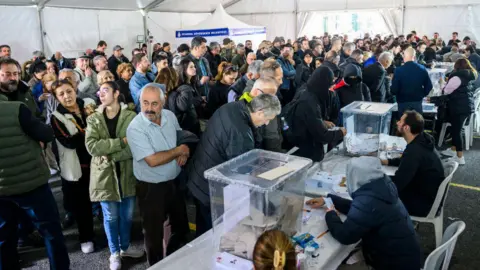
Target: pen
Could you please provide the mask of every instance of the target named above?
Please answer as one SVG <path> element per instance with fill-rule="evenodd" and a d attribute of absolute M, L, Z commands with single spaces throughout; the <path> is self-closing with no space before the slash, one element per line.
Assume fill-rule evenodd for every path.
<path fill-rule="evenodd" d="M 326 230 L 326 231 L 320 234 L 316 239 L 318 239 L 325 235 L 330 231 L 328 230 Z"/>

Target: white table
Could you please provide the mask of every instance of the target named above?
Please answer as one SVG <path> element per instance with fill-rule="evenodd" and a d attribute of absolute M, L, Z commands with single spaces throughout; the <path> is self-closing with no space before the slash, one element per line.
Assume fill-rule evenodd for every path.
<path fill-rule="evenodd" d="M 206 270 L 215 269 L 213 262 L 214 262 L 215 250 L 213 242 L 213 230 L 209 231 L 148 269 L 153 270 L 174 270 L 185 269 Z M 318 257 L 310 259 L 311 269 L 319 269 L 332 270 L 337 269 L 341 263 L 354 249 L 355 245 L 346 246 L 341 244 L 333 238 L 331 234 L 328 233 L 316 241 L 321 247 L 313 254 L 319 254 Z M 320 210 L 316 209 L 311 211 L 311 216 L 307 223 L 302 226 L 302 232 L 308 232 L 316 237 L 328 229 L 325 220 L 325 210 Z M 340 215 L 343 220 L 347 217 Z"/>

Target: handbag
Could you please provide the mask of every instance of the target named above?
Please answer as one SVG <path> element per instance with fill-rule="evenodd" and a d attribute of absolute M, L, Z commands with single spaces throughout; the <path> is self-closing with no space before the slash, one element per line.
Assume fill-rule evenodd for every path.
<path fill-rule="evenodd" d="M 441 95 L 443 96 L 438 96 L 432 97 L 430 98 L 430 102 L 434 104 L 438 107 L 437 112 L 437 119 L 440 121 L 448 121 L 448 101 L 449 97 L 445 95 Z"/>

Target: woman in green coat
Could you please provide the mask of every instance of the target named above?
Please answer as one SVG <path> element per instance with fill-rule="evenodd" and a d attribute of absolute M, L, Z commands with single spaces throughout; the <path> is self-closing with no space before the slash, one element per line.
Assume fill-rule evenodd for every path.
<path fill-rule="evenodd" d="M 90 197 L 92 202 L 100 202 L 104 217 L 104 227 L 107 237 L 111 254 L 110 259 L 110 270 L 121 269 L 121 257 L 132 257 L 137 258 L 143 256 L 143 251 L 135 251 L 130 248 L 130 234 L 135 202 L 135 187 L 136 181 L 133 171 L 133 160 L 126 136 L 127 127 L 136 115 L 133 111 L 128 110 L 126 105 L 119 102 L 120 91 L 118 85 L 114 82 L 106 82 L 101 85 L 97 94 L 102 104 L 87 120 L 86 139 L 86 147 L 92 157 L 90 183 Z"/>

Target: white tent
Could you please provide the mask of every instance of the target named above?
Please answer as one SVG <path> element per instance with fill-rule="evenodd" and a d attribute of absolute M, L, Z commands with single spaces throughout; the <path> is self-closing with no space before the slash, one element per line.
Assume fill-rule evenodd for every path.
<path fill-rule="evenodd" d="M 0 0 L 0 21 L 2 28 L 0 44 L 11 44 L 13 57 L 21 62 L 31 58 L 31 53 L 35 50 L 43 50 L 48 56 L 59 50 L 72 58 L 88 48 L 94 48 L 99 40 L 107 40 L 109 51 L 118 44 L 126 48 L 125 54 L 130 57 L 130 50 L 137 46 L 137 35 L 152 36 L 155 42 L 174 41 L 176 29 L 186 29 L 197 24 L 211 16 L 218 4 L 222 4 L 228 14 L 247 24 L 265 26 L 267 39 L 272 40 L 276 35 L 291 39 L 317 28 L 319 35 L 324 31 L 320 25 L 325 14 L 347 11 L 372 12 L 380 14 L 391 33 L 400 34 L 416 30 L 418 34 L 431 36 L 437 30 L 444 39 L 448 39 L 452 31 L 458 31 L 461 37 L 468 35 L 476 41 L 480 39 L 480 11 L 480 0 L 290 0 L 104 0 Z"/>
<path fill-rule="evenodd" d="M 210 42 L 215 41 L 221 44 L 224 38 L 229 38 L 237 43 L 243 43 L 247 40 L 251 40 L 254 44 L 258 45 L 261 41 L 266 39 L 266 28 L 262 26 L 251 26 L 229 15 L 224 9 L 220 3 L 213 14 L 198 24 L 193 26 L 176 31 L 175 38 L 176 36 L 177 45 L 183 43 L 189 44 L 192 38 L 196 36 L 201 36 L 206 38 Z"/>

